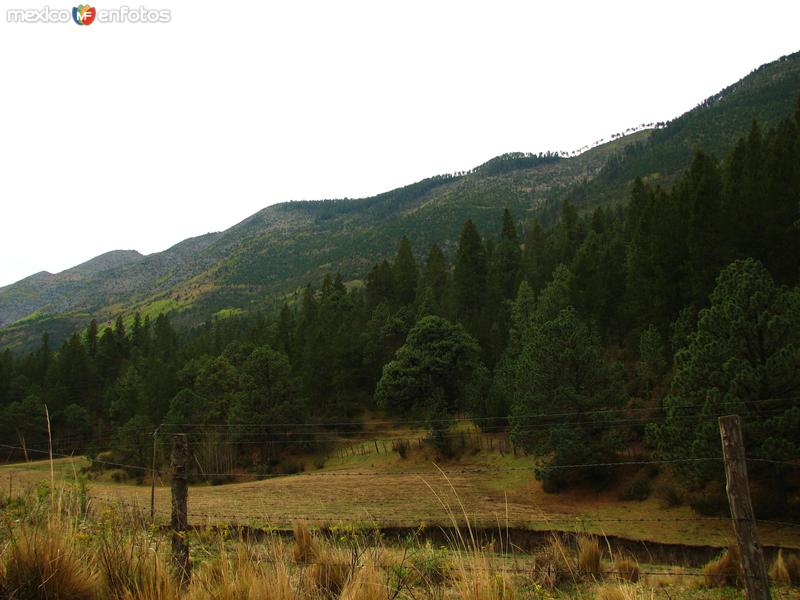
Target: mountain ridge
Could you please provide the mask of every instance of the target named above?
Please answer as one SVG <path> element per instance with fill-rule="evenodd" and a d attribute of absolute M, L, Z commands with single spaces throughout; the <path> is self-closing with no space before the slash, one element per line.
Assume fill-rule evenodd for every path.
<path fill-rule="evenodd" d="M 420 256 L 433 242 L 441 245 L 446 254 L 452 254 L 463 220 L 472 219 L 483 233 L 491 236 L 499 227 L 500 210 L 507 206 L 521 224 L 535 217 L 542 221 L 551 220 L 564 197 L 587 210 L 594 205 L 625 201 L 630 183 L 636 176 L 669 184 L 688 163 L 697 145 L 719 154 L 747 129 L 753 117 L 768 125 L 787 115 L 800 93 L 800 53 L 794 53 L 762 66 L 659 129 L 645 129 L 596 146 L 574 157 L 511 153 L 494 158 L 465 173 L 435 176 L 367 198 L 283 202 L 266 207 L 224 231 L 208 233 L 178 242 L 163 252 L 143 255 L 135 251 L 114 250 L 54 275 L 42 271 L 0 289 L 0 345 L 27 348 L 45 331 L 50 331 L 56 342 L 93 318 L 106 322 L 121 313 L 165 311 L 173 313 L 178 321 L 191 325 L 229 308 L 261 308 L 331 271 L 340 271 L 345 279 L 362 277 L 374 262 L 392 253 L 398 238 L 408 234 Z"/>

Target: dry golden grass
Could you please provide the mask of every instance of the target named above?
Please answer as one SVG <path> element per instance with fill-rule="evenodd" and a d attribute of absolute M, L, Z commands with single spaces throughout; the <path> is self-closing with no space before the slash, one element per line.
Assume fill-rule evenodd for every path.
<path fill-rule="evenodd" d="M 296 587 L 291 577 L 288 566 L 284 563 L 263 564 L 253 557 L 245 545 L 239 544 L 231 557 L 223 552 L 220 558 L 198 570 L 193 576 L 191 587 L 185 600 L 290 600 L 297 597 Z"/>
<path fill-rule="evenodd" d="M 538 584 L 548 588 L 553 588 L 565 582 L 575 583 L 578 575 L 574 557 L 562 535 L 553 533 L 550 537 L 549 542 L 536 552 L 533 557 L 533 578 Z"/>
<path fill-rule="evenodd" d="M 720 590 L 690 589 L 696 579 L 669 575 L 649 577 L 643 585 L 638 563 L 621 555 L 616 556 L 607 584 L 603 584 L 603 549 L 597 536 L 554 534 L 547 545 L 523 561 L 524 576 L 505 568 L 513 560 L 515 568 L 520 556 L 505 537 L 498 518 L 496 542 L 480 542 L 456 482 L 443 475 L 444 484 L 427 486 L 452 528 L 446 551 L 414 538 L 412 552 L 400 545 L 388 548 L 352 527 L 345 528 L 346 535 L 329 538 L 311 530 L 306 522 L 294 522 L 294 542 L 268 535 L 265 542 L 231 540 L 231 530 L 192 532 L 194 571 L 189 589 L 181 589 L 172 578 L 167 559 L 167 537 L 156 528 L 151 529 L 139 510 L 126 504 L 112 509 L 99 504 L 87 512 L 80 508 L 79 496 L 63 492 L 30 503 L 19 525 L 11 525 L 11 539 L 2 557 L 0 598 L 62 600 L 255 600 L 260 598 L 279 600 L 346 600 L 428 598 L 434 599 L 507 600 L 525 596 L 532 588 L 549 587 L 554 597 L 564 597 L 565 587 L 583 597 L 596 597 L 608 600 L 640 600 L 657 597 L 652 588 L 675 587 L 679 597 L 716 598 Z M 738 557 L 734 548 L 704 568 L 705 584 L 710 587 L 737 584 L 739 577 Z M 769 571 L 775 581 L 792 584 L 800 570 L 797 555 L 779 553 Z M 461 514 L 457 515 L 449 508 L 455 502 Z M 425 493 L 417 481 L 417 496 Z M 454 527 L 466 522 L 466 529 Z M 548 597 L 544 591 L 535 598 Z M 793 591 L 781 588 L 783 595 Z"/>
<path fill-rule="evenodd" d="M 55 519 L 42 526 L 23 526 L 13 531 L 9 546 L 3 557 L 3 567 L 0 581 L 1 597 L 25 599 L 44 598 L 59 600 L 93 600 L 99 597 L 96 573 L 92 571 L 85 551 L 80 545 L 69 525 Z"/>
<path fill-rule="evenodd" d="M 596 578 L 601 578 L 603 573 L 602 564 L 602 552 L 597 538 L 581 536 L 578 540 L 578 566 L 581 574 Z"/>
<path fill-rule="evenodd" d="M 615 558 L 613 567 L 616 577 L 624 581 L 632 583 L 638 583 L 640 576 L 640 568 L 638 562 L 633 559 L 619 555 Z"/>
<path fill-rule="evenodd" d="M 293 530 L 294 536 L 293 556 L 296 563 L 311 563 L 317 560 L 318 554 L 315 541 L 310 530 L 305 522 L 299 521 L 294 524 Z"/>
<path fill-rule="evenodd" d="M 604 584 L 596 586 L 595 595 L 596 600 L 651 600 L 655 598 L 655 592 L 650 589 L 638 587 L 628 584 Z"/>
<path fill-rule="evenodd" d="M 726 546 L 733 540 L 730 524 L 723 520 L 693 521 L 691 509 L 686 506 L 664 509 L 656 498 L 641 502 L 619 502 L 616 489 L 590 494 L 578 488 L 555 495 L 543 493 L 540 483 L 522 471 L 492 473 L 491 468 L 524 467 L 530 462 L 528 458 L 501 457 L 495 453 L 484 452 L 442 468 L 453 470 L 485 468 L 488 472 L 465 475 L 451 474 L 448 483 L 432 471 L 432 465 L 418 457 L 411 463 L 401 460 L 393 454 L 328 460 L 324 471 L 227 485 L 190 487 L 189 516 L 191 524 L 251 522 L 289 528 L 298 518 L 310 521 L 335 519 L 346 522 L 376 522 L 387 525 L 416 526 L 423 520 L 431 524 L 450 524 L 449 516 L 437 499 L 423 487 L 419 476 L 395 471 L 406 470 L 425 470 L 424 478 L 438 493 L 451 496 L 450 483 L 467 508 L 473 523 L 494 526 L 499 518 L 513 526 L 572 531 L 576 520 L 581 519 L 583 530 L 600 535 L 601 531 L 591 520 L 603 520 L 601 533 L 648 541 Z M 123 502 L 149 508 L 149 490 L 147 486 L 123 485 L 105 481 L 90 482 L 89 492 L 94 504 Z M 49 468 L 42 462 L 0 467 L 0 481 L 13 474 L 14 490 L 50 479 Z M 759 531 L 763 543 L 800 548 L 800 528 L 787 529 L 764 522 Z M 170 503 L 169 487 L 156 487 L 156 511 L 162 520 L 168 519 Z M 73 478 L 72 463 L 78 470 L 87 463 L 80 459 L 55 461 L 57 479 Z M 545 516 L 532 525 L 530 515 Z M 673 522 L 650 522 L 651 519 L 677 519 Z"/>
<path fill-rule="evenodd" d="M 311 593 L 326 598 L 335 597 L 340 593 L 353 575 L 353 570 L 349 561 L 349 557 L 344 551 L 326 546 L 319 554 L 315 561 L 306 567 L 302 575 L 306 589 Z"/>
<path fill-rule="evenodd" d="M 784 585 L 800 585 L 800 558 L 795 554 L 791 554 L 784 556 L 783 551 L 779 550 L 769 569 L 769 575 L 770 579 L 777 583 Z"/>
<path fill-rule="evenodd" d="M 738 547 L 732 546 L 719 557 L 706 564 L 703 569 L 704 582 L 707 587 L 741 586 L 741 567 Z"/>
<path fill-rule="evenodd" d="M 149 547 L 139 536 L 119 536 L 116 531 L 113 535 L 106 534 L 99 542 L 94 554 L 101 582 L 104 584 L 108 597 L 115 600 L 171 600 L 179 597 L 179 590 L 171 575 L 163 556 L 154 548 Z"/>
<path fill-rule="evenodd" d="M 456 596 L 459 600 L 513 600 L 519 597 L 519 590 L 507 574 L 499 570 L 488 554 L 474 552 L 464 555 L 459 555 L 454 568 L 455 575 L 453 585 Z"/>
<path fill-rule="evenodd" d="M 387 583 L 385 574 L 374 564 L 370 562 L 366 564 L 356 572 L 356 574 L 345 584 L 340 596 L 340 600 L 389 600 L 391 597 L 391 590 Z"/>
<path fill-rule="evenodd" d="M 670 573 L 658 574 L 656 575 L 652 574 L 647 576 L 647 584 L 654 588 L 673 587 L 687 587 L 687 579 L 681 567 L 673 567 Z"/>

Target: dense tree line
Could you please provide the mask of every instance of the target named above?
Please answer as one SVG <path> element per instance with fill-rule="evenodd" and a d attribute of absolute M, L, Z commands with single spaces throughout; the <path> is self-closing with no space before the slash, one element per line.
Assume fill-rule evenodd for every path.
<path fill-rule="evenodd" d="M 556 225 L 521 224 L 505 209 L 498 239 L 485 239 L 471 221 L 465 222 L 456 251 L 449 259 L 439 246 L 414 248 L 412 238 L 400 238 L 394 259 L 375 264 L 361 285 L 332 274 L 290 296 L 277 314 L 219 319 L 177 336 L 167 317 L 122 319 L 100 332 L 94 322 L 55 351 L 44 336 L 40 349 L 24 357 L 0 354 L 0 434 L 8 446 L 42 449 L 45 439 L 44 404 L 48 406 L 57 442 L 64 448 L 104 435 L 113 437 L 117 460 L 143 464 L 148 459 L 138 439 L 161 423 L 183 426 L 243 425 L 273 434 L 278 451 L 288 452 L 287 441 L 317 443 L 298 423 L 343 421 L 367 408 L 426 420 L 439 451 L 448 452 L 448 430 L 455 415 L 470 414 L 483 428 L 508 428 L 515 442 L 539 458 L 537 473 L 553 491 L 578 479 L 605 482 L 610 472 L 601 466 L 565 469 L 559 467 L 612 462 L 621 450 L 643 444 L 651 454 L 668 459 L 712 457 L 719 455 L 715 416 L 733 411 L 743 415 L 749 452 L 756 458 L 787 460 L 798 458 L 800 433 L 800 294 L 798 287 L 800 244 L 800 112 L 764 133 L 756 124 L 722 162 L 698 150 L 690 167 L 669 190 L 635 181 L 627 206 L 601 207 L 587 214 L 564 201 Z M 697 488 L 723 478 L 719 463 L 696 462 L 675 472 Z M 784 469 L 764 463 L 754 470 L 784 491 L 790 486 Z M 267 458 L 252 450 L 244 433 L 233 441 L 240 458 L 255 466 Z"/>

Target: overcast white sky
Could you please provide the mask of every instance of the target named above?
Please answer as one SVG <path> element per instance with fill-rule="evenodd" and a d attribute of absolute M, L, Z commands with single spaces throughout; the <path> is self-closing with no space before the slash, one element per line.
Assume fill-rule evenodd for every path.
<path fill-rule="evenodd" d="M 172 9 L 169 24 L 7 24 L 6 8 L 72 8 L 57 1 L 4 0 L 0 26 L 0 211 L 0 286 L 41 270 L 60 271 L 111 249 L 136 249 L 144 253 L 158 252 L 187 237 L 226 228 L 270 204 L 286 200 L 367 196 L 435 174 L 467 169 L 503 152 L 571 149 L 643 121 L 671 119 L 763 63 L 800 49 L 800 2 L 632 2 L 378 1 L 199 2 L 137 1 L 129 5 Z M 95 8 L 112 8 L 125 2 L 97 2 Z"/>

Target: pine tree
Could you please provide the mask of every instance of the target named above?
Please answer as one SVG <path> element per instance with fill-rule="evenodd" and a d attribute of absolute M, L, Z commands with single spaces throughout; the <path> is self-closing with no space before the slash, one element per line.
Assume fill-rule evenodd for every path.
<path fill-rule="evenodd" d="M 552 268 L 549 252 L 547 246 L 547 241 L 545 233 L 538 221 L 534 221 L 526 230 L 524 248 L 522 259 L 522 271 L 533 293 L 537 294 L 544 286 L 551 274 Z"/>
<path fill-rule="evenodd" d="M 499 242 L 492 255 L 492 269 L 496 276 L 503 299 L 512 299 L 516 296 L 520 275 L 521 251 L 515 226 L 509 210 L 505 209 L 503 215 L 502 234 Z"/>
<path fill-rule="evenodd" d="M 443 316 L 446 305 L 446 296 L 449 283 L 449 268 L 445 257 L 438 245 L 434 244 L 430 248 L 421 282 L 421 295 L 427 293 L 430 304 L 430 310 L 424 314 L 436 314 Z"/>
<path fill-rule="evenodd" d="M 371 310 L 383 303 L 394 304 L 396 296 L 395 289 L 394 272 L 388 261 L 384 260 L 380 264 L 376 264 L 370 272 L 367 277 L 366 293 L 367 307 Z"/>
<path fill-rule="evenodd" d="M 122 315 L 119 315 L 115 321 L 114 334 L 119 353 L 124 357 L 128 357 L 128 342 L 124 323 Z"/>
<path fill-rule="evenodd" d="M 480 319 L 486 296 L 487 272 L 486 252 L 479 233 L 472 221 L 468 220 L 465 224 L 461 234 L 453 275 L 455 308 L 456 316 L 465 326 L 469 332 L 481 338 L 481 333 Z"/>
<path fill-rule="evenodd" d="M 608 475 L 606 468 L 571 469 L 569 473 L 552 467 L 570 464 L 601 463 L 612 458 L 619 442 L 609 426 L 605 411 L 619 407 L 624 397 L 619 373 L 603 360 L 598 342 L 571 307 L 558 313 L 556 317 L 530 329 L 516 365 L 515 400 L 512 415 L 512 434 L 516 442 L 543 459 L 543 466 L 537 470 L 537 476 L 545 481 L 545 490 L 555 491 L 568 482 L 567 477 L 603 479 Z M 542 416 L 548 414 L 560 415 L 551 419 Z"/>
<path fill-rule="evenodd" d="M 400 304 L 410 304 L 415 300 L 419 276 L 418 269 L 412 251 L 410 243 L 407 237 L 404 235 L 400 242 L 394 264 L 394 277 L 396 297 Z"/>
<path fill-rule="evenodd" d="M 689 338 L 688 346 L 676 355 L 676 370 L 669 395 L 663 402 L 666 415 L 664 424 L 651 426 L 650 435 L 663 457 L 684 459 L 714 456 L 719 453 L 719 438 L 716 417 L 726 414 L 737 414 L 742 417 L 748 457 L 775 460 L 786 460 L 800 453 L 800 409 L 796 400 L 800 394 L 800 380 L 797 376 L 797 367 L 800 362 L 800 292 L 778 287 L 762 264 L 752 259 L 733 262 L 721 272 L 711 298 L 711 306 L 700 312 L 696 330 Z M 711 479 L 721 480 L 724 476 L 720 463 L 699 461 L 675 466 L 690 481 L 704 483 Z M 781 495 L 782 473 L 775 471 L 778 483 L 773 491 L 776 496 Z"/>
<path fill-rule="evenodd" d="M 98 336 L 98 328 L 96 320 L 92 319 L 87 329 L 85 336 L 85 341 L 87 352 L 90 357 L 94 358 L 97 352 Z"/>

